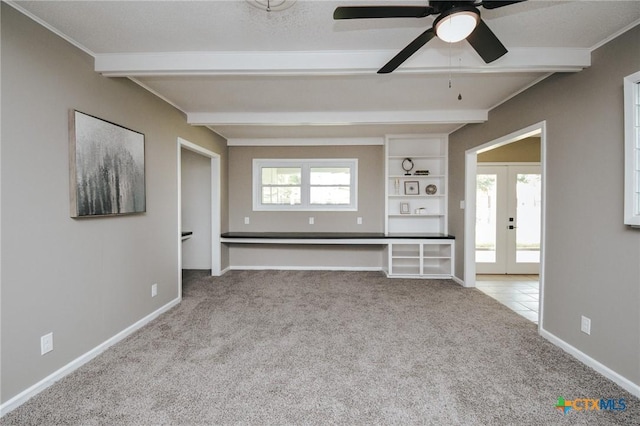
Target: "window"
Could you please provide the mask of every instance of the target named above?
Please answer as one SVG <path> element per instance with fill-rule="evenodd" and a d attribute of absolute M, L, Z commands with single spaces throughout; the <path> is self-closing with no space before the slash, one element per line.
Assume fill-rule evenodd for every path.
<path fill-rule="evenodd" d="M 357 211 L 357 159 L 253 159 L 253 210 L 296 211 L 334 211 L 338 210 L 347 211 Z"/>
<path fill-rule="evenodd" d="M 624 223 L 631 226 L 640 227 L 640 71 L 624 78 L 624 97 L 625 119 L 625 180 Z"/>

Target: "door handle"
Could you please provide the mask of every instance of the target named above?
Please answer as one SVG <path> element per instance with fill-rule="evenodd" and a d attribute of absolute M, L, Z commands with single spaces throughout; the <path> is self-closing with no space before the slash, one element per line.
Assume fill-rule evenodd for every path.
<path fill-rule="evenodd" d="M 510 230 L 515 229 L 518 227 L 511 225 L 509 225 L 508 228 Z"/>

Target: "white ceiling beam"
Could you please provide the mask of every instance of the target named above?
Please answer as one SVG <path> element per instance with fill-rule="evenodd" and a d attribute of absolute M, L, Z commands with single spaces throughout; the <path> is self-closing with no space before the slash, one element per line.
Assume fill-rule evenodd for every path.
<path fill-rule="evenodd" d="M 116 77 L 131 76 L 212 75 L 231 75 L 248 74 L 253 75 L 364 74 L 374 73 L 399 51 L 376 51 L 257 52 L 204 52 L 101 54 L 95 55 L 95 70 L 103 75 Z M 471 48 L 467 46 L 455 50 L 451 59 L 447 49 L 422 49 L 401 66 L 396 72 L 439 73 L 453 71 L 462 73 L 491 72 L 563 72 L 578 71 L 591 65 L 591 53 L 589 49 L 569 48 L 511 48 L 508 54 L 490 64 L 485 64 Z"/>
<path fill-rule="evenodd" d="M 198 112 L 187 113 L 187 123 L 194 125 L 272 125 L 280 125 L 284 126 L 293 125 L 345 125 L 370 124 L 422 124 L 445 123 L 479 123 L 488 120 L 488 110 L 460 110 L 442 111 L 428 110 L 426 111 L 349 111 L 327 112 L 265 112 L 261 113 L 249 112 L 216 113 Z"/>
<path fill-rule="evenodd" d="M 384 145 L 384 137 L 363 137 L 361 138 L 231 138 L 227 139 L 227 146 L 343 146 Z"/>

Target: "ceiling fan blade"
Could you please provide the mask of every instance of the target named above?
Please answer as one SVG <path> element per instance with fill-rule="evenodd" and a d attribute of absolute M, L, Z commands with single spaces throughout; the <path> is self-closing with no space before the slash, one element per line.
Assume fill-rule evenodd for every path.
<path fill-rule="evenodd" d="M 466 39 L 482 58 L 487 63 L 491 63 L 508 52 L 506 48 L 495 35 L 481 18 L 476 28 Z"/>
<path fill-rule="evenodd" d="M 494 1 L 490 0 L 492 1 L 483 1 L 481 4 L 482 7 L 486 9 L 494 9 L 525 1 L 527 0 L 521 0 L 499 1 Z"/>
<path fill-rule="evenodd" d="M 420 35 L 394 57 L 377 72 L 379 74 L 391 73 L 417 51 L 436 35 L 432 27 Z"/>
<path fill-rule="evenodd" d="M 334 12 L 333 18 L 336 20 L 343 19 L 358 19 L 381 18 L 418 18 L 425 17 L 433 13 L 434 9 L 428 6 L 346 6 L 344 7 L 337 7 Z"/>

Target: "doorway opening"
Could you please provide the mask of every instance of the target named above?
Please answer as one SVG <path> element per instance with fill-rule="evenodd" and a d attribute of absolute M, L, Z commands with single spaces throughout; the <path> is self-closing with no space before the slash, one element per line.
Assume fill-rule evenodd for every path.
<path fill-rule="evenodd" d="M 466 202 L 465 215 L 464 262 L 465 266 L 464 279 L 466 287 L 476 287 L 520 314 L 541 326 L 542 320 L 544 253 L 544 214 L 545 156 L 546 146 L 545 123 L 542 122 L 466 151 L 465 163 L 465 196 Z"/>
<path fill-rule="evenodd" d="M 178 138 L 177 146 L 178 208 L 178 228 L 181 232 L 178 240 L 179 292 L 182 296 L 182 275 L 183 265 L 195 269 L 209 269 L 212 276 L 221 276 L 221 254 L 220 231 L 221 210 L 220 191 L 220 155 L 181 138 Z M 184 243 L 191 244 L 188 248 L 183 247 Z M 183 258 L 184 254 L 188 255 L 188 259 Z"/>

